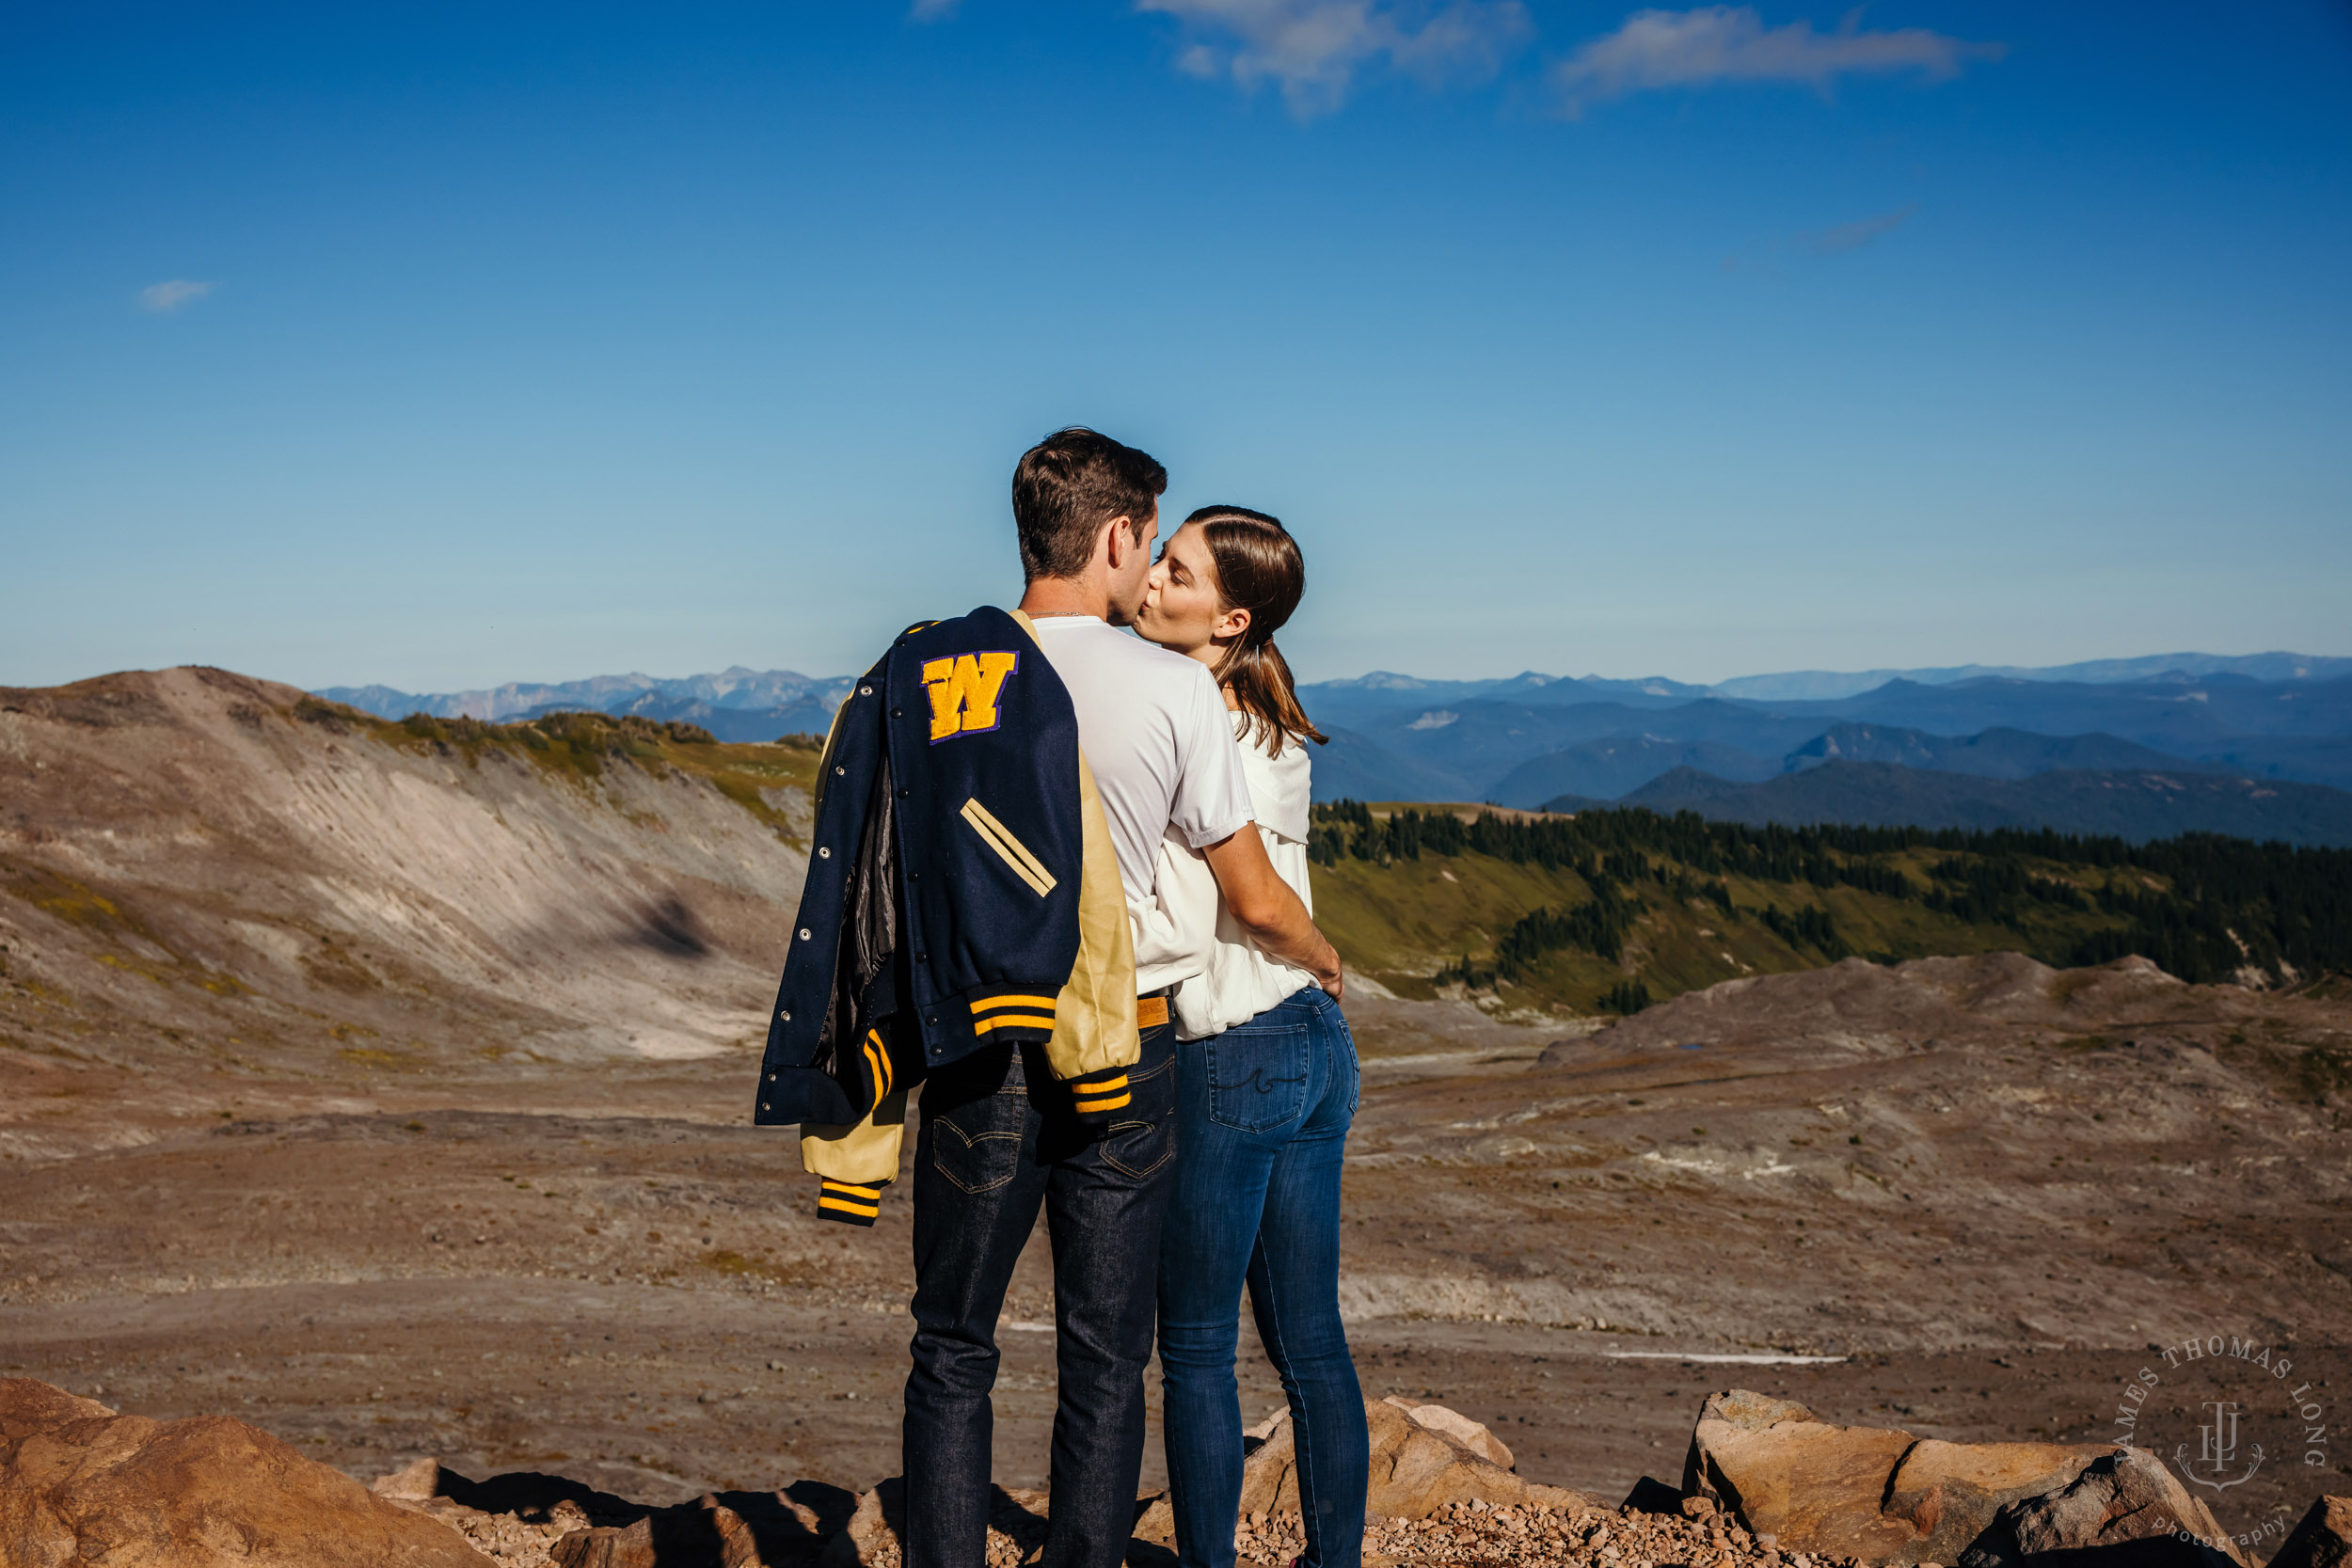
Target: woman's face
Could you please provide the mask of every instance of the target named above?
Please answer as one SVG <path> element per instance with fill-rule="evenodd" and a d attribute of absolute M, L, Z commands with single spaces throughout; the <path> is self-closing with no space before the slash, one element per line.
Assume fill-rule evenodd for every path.
<path fill-rule="evenodd" d="M 1168 540 L 1149 577 L 1145 603 L 1134 621 L 1136 631 L 1146 640 L 1212 663 L 1249 624 L 1249 611 L 1224 608 L 1212 557 L 1199 524 L 1185 524 Z"/>

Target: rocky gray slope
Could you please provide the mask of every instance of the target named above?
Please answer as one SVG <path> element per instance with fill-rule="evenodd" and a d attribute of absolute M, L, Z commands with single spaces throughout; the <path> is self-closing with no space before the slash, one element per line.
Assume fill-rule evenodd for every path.
<path fill-rule="evenodd" d="M 707 1053 L 757 1036 L 806 863 L 801 847 L 700 777 L 616 756 L 596 777 L 548 772 L 511 748 L 395 745 L 304 704 L 301 692 L 215 671 L 183 668 L 40 691 L 0 689 L 0 1036 L 17 1046 L 130 1068 L 182 1053 L 197 1061 L 301 1064 L 341 1059 L 399 1071 L 473 1052 L 576 1061 Z M 780 767 L 772 801 L 787 821 L 806 801 Z"/>

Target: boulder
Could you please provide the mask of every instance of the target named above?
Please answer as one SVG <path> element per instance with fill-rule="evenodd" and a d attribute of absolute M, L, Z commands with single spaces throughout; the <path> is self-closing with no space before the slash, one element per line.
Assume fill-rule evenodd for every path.
<path fill-rule="evenodd" d="M 1755 1534 L 1772 1536 L 1781 1550 L 1890 1563 L 1952 1562 L 1993 1524 L 2003 1506 L 2062 1487 L 2095 1460 L 2117 1451 L 2107 1445 L 2009 1444 L 1963 1445 L 1916 1437 L 1901 1430 L 1839 1426 L 1822 1421 L 1803 1404 L 1737 1389 L 1711 1396 L 1702 1407 L 1685 1461 L 1682 1493 L 1713 1503 Z"/>
<path fill-rule="evenodd" d="M 124 1568 L 487 1568 L 490 1562 L 449 1527 L 373 1495 L 358 1482 L 254 1427 L 222 1416 L 163 1421 L 127 1415 L 30 1379 L 0 1380 L 0 1560 L 15 1568 L 77 1568 L 95 1560 Z"/>
<path fill-rule="evenodd" d="M 1572 1513 L 1599 1510 L 1603 1505 L 1583 1494 L 1526 1481 L 1509 1469 L 1510 1451 L 1482 1425 L 1444 1407 L 1391 1400 L 1365 1403 L 1371 1457 L 1368 1513 L 1418 1520 L 1452 1504 L 1476 1501 L 1491 1506 L 1530 1506 Z M 1241 1513 L 1297 1513 L 1299 1507 L 1293 1433 L 1287 1411 L 1281 1411 L 1257 1431 L 1264 1438 L 1245 1461 Z M 1154 1515 L 1148 1513 L 1136 1532 L 1146 1539 L 1168 1539 L 1153 1532 Z"/>
<path fill-rule="evenodd" d="M 1901 1560 L 1952 1563 L 1984 1532 L 2004 1507 L 2073 1481 L 2087 1466 L 2113 1450 L 2104 1445 L 2071 1445 L 2026 1442 L 1963 1445 L 1925 1438 L 1912 1446 L 1893 1471 L 1882 1509 L 1885 1518 L 1905 1520 L 1917 1534 Z"/>
<path fill-rule="evenodd" d="M 1485 1425 L 1440 1405 L 1415 1402 L 1393 1395 L 1380 1402 L 1399 1408 L 1418 1424 L 1449 1436 L 1474 1454 L 1504 1469 L 1515 1469 L 1515 1459 L 1508 1448 Z"/>
<path fill-rule="evenodd" d="M 2268 1568 L 2344 1568 L 2352 1562 L 2352 1497 L 2324 1497 L 2316 1501 L 2269 1561 Z"/>
<path fill-rule="evenodd" d="M 2116 1449 L 2090 1463 L 2066 1484 L 2002 1508 L 1994 1523 L 1960 1559 L 1962 1568 L 2007 1568 L 2057 1552 L 2074 1554 L 2069 1560 L 2094 1562 L 2101 1568 L 2254 1568 L 2250 1560 L 2211 1514 L 2153 1454 L 2138 1449 Z"/>

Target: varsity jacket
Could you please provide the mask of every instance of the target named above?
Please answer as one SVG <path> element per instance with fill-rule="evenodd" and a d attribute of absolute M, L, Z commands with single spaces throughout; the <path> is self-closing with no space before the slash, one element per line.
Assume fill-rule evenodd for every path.
<path fill-rule="evenodd" d="M 851 1224 L 873 1225 L 882 1189 L 898 1174 L 907 1091 L 930 1072 L 991 1043 L 1041 1044 L 1077 1117 L 1104 1117 L 1130 1103 L 1124 1070 L 1139 1058 L 1133 942 L 1114 847 L 1079 741 L 1073 703 L 1020 613 L 982 606 L 962 618 L 911 626 L 858 681 L 836 713 L 821 760 L 808 871 L 768 1034 L 754 1122 L 801 1126 L 803 1168 L 820 1177 L 819 1215 Z"/>

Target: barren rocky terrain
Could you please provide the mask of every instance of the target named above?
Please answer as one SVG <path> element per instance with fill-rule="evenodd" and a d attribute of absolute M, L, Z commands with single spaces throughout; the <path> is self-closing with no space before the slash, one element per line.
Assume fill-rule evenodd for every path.
<path fill-rule="evenodd" d="M 903 1185 L 871 1233 L 816 1223 L 789 1139 L 744 1125 L 755 1037 L 801 878 L 806 754 L 724 747 L 722 768 L 666 742 L 563 773 L 506 750 L 393 740 L 302 712 L 295 692 L 183 670 L 0 700 L 0 1374 L 39 1377 L 138 1415 L 233 1414 L 364 1480 L 429 1454 L 475 1476 L 530 1467 L 651 1502 L 802 1479 L 862 1491 L 895 1471 L 908 1271 Z M 2182 985 L 2136 961 L 2066 973 L 1995 954 L 1731 981 L 1591 1033 L 1507 1027 L 1464 1004 L 1357 997 L 1348 1008 L 1369 1068 L 1346 1186 L 1345 1306 L 1367 1394 L 1435 1399 L 1493 1427 L 1529 1478 L 1618 1499 L 1645 1473 L 1675 1480 L 1700 1400 L 1736 1382 L 1841 1420 L 1953 1439 L 2112 1440 L 2120 1401 L 2137 1384 L 2140 1443 L 2196 1457 L 2206 1400 L 2237 1399 L 2261 1466 L 2206 1499 L 2233 1530 L 2292 1520 L 2346 1473 L 2341 1413 L 2352 1332 L 2352 1141 L 2344 1123 L 2352 1006 L 2333 980 L 2285 993 Z M 1030 1256 L 1007 1315 L 997 1473 L 1010 1486 L 1041 1482 L 1054 1354 L 1048 1272 Z M 2217 1336 L 2296 1363 L 2282 1384 L 2240 1356 L 2179 1354 Z M 1256 1359 L 1244 1379 L 1253 1415 L 1279 1398 Z"/>

